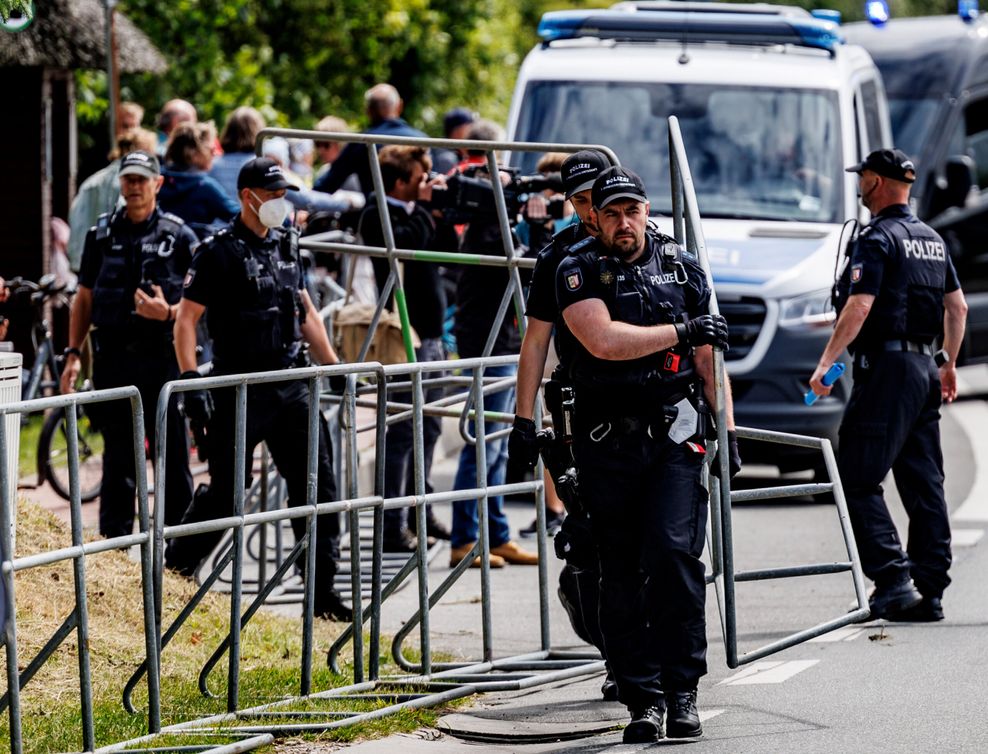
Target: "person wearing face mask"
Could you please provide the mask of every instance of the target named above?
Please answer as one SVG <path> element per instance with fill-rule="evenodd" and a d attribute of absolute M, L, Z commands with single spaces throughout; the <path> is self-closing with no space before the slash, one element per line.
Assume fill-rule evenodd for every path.
<path fill-rule="evenodd" d="M 809 384 L 817 395 L 828 395 L 832 388 L 824 385 L 821 378 L 847 348 L 854 357 L 853 387 L 840 429 L 838 465 L 864 573 L 876 583 L 869 600 L 872 618 L 930 622 L 944 619 L 941 598 L 950 581 L 951 535 L 943 485 L 944 477 L 939 427 L 940 406 L 957 396 L 956 360 L 964 337 L 967 307 L 946 243 L 934 230 L 916 218 L 907 202 L 916 171 L 913 161 L 897 148 L 875 151 L 846 171 L 857 173 L 862 203 L 873 217 L 848 246 L 846 264 L 834 289 L 833 300 L 839 319 Z M 891 469 L 909 521 L 908 547 L 904 551 L 883 495 L 882 483 Z"/>
<path fill-rule="evenodd" d="M 647 233 L 649 204 L 640 176 L 620 166 L 601 171 L 592 184 L 590 221 L 599 229 L 598 238 L 560 262 L 556 276 L 557 301 L 563 320 L 575 339 L 569 370 L 574 393 L 573 442 L 580 501 L 587 511 L 600 571 L 599 621 L 606 657 L 616 683 L 618 699 L 627 706 L 632 717 L 623 734 L 625 743 L 653 742 L 663 738 L 697 738 L 702 732 L 696 705 L 697 683 L 706 672 L 705 583 L 702 556 L 708 498 L 703 483 L 706 451 L 702 401 L 715 405 L 712 347 L 727 350 L 727 324 L 721 316 L 707 313 L 710 294 L 705 274 L 696 257 L 669 238 Z M 731 475 L 740 470 L 729 389 L 725 389 Z"/>
<path fill-rule="evenodd" d="M 159 209 L 156 198 L 163 182 L 157 157 L 147 151 L 137 150 L 121 158 L 118 179 L 124 207 L 100 216 L 84 242 L 78 279 L 79 285 L 70 313 L 68 345 L 61 380 L 62 393 L 74 392 L 80 373 L 80 350 L 92 326 L 93 384 L 100 389 L 131 385 L 138 386 L 143 403 L 145 432 L 153 455 L 156 446 L 154 412 L 162 385 L 180 375 L 172 345 L 173 325 L 185 275 L 198 240 L 183 220 Z M 133 534 L 136 480 L 130 407 L 127 402 L 116 401 L 91 405 L 86 411 L 104 435 L 103 472 L 100 495 L 99 530 L 105 538 Z M 184 423 L 174 404 L 168 410 L 165 524 L 177 524 L 193 495 Z"/>
<path fill-rule="evenodd" d="M 264 157 L 251 159 L 241 168 L 237 183 L 241 210 L 230 225 L 202 243 L 189 268 L 175 324 L 175 349 L 183 378 L 196 379 L 196 324 L 204 314 L 213 345 L 213 374 L 251 373 L 307 365 L 310 356 L 320 365 L 340 362 L 304 286 L 295 230 L 282 227 L 290 208 L 284 194 L 291 186 L 277 162 Z M 246 468 L 250 471 L 255 446 L 265 441 L 287 486 L 289 506 L 306 505 L 309 384 L 304 380 L 250 386 L 247 391 L 246 436 Z M 184 412 L 191 421 L 205 427 L 211 484 L 199 487 L 182 523 L 232 516 L 235 485 L 250 482 L 235 479 L 235 391 L 230 389 L 184 392 Z M 333 587 L 339 553 L 339 515 L 321 514 L 317 520 L 314 612 L 318 618 L 352 621 L 352 612 Z M 222 537 L 221 531 L 170 540 L 165 565 L 181 574 L 192 575 Z M 338 499 L 327 420 L 319 415 L 317 501 L 326 502 Z M 308 531 L 304 517 L 291 520 L 297 540 Z M 296 564 L 303 571 L 306 558 L 303 552 Z"/>

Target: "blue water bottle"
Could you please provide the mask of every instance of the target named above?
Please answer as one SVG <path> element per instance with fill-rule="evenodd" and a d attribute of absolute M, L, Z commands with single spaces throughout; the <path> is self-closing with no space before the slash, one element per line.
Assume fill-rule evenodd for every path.
<path fill-rule="evenodd" d="M 830 367 L 821 380 L 825 386 L 829 386 L 835 383 L 841 377 L 845 370 L 845 364 L 842 362 L 836 362 Z M 813 405 L 819 396 L 811 390 L 804 395 L 804 401 L 807 406 Z"/>

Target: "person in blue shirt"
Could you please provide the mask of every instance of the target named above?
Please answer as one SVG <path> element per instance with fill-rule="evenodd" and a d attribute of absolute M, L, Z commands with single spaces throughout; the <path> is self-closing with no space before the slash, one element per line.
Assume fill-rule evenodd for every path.
<path fill-rule="evenodd" d="M 366 112 L 371 125 L 362 133 L 392 136 L 426 137 L 423 132 L 412 127 L 400 117 L 403 109 L 403 102 L 397 90 L 392 85 L 382 83 L 374 86 L 365 93 L 365 102 Z M 317 179 L 313 187 L 317 191 L 334 193 L 341 188 L 350 175 L 357 174 L 361 189 L 365 194 L 369 194 L 374 190 L 366 153 L 366 144 L 350 143 L 345 147 L 328 172 Z"/>
<path fill-rule="evenodd" d="M 236 186 L 240 170 L 246 163 L 255 157 L 255 146 L 257 135 L 266 125 L 264 118 L 255 108 L 244 106 L 235 109 L 227 118 L 220 136 L 220 145 L 223 151 L 212 163 L 208 174 L 219 183 L 230 198 L 236 202 L 239 198 Z"/>

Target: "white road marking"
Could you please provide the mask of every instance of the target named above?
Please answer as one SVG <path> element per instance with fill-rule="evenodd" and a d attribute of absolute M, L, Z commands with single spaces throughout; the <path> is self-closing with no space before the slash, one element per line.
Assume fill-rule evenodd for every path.
<path fill-rule="evenodd" d="M 835 642 L 844 641 L 850 641 L 858 637 L 864 633 L 864 629 L 856 627 L 843 627 L 814 638 L 807 641 L 813 643 Z"/>
<path fill-rule="evenodd" d="M 796 660 L 792 661 L 759 661 L 731 677 L 716 685 L 736 685 L 777 684 L 783 682 L 818 663 L 819 660 Z"/>
<path fill-rule="evenodd" d="M 951 415 L 961 426 L 969 440 L 976 465 L 974 482 L 968 496 L 952 515 L 951 520 L 956 521 L 988 522 L 988 474 L 982 473 L 980 462 L 988 458 L 988 434 L 984 431 L 988 424 L 988 404 L 983 401 L 965 401 L 962 406 L 955 404 L 956 410 L 951 410 Z"/>
<path fill-rule="evenodd" d="M 951 547 L 974 547 L 983 537 L 985 532 L 981 529 L 975 529 L 963 528 L 965 529 L 952 528 L 951 535 Z"/>
<path fill-rule="evenodd" d="M 712 718 L 724 713 L 727 710 L 721 709 L 712 709 L 708 710 L 699 710 L 699 717 L 701 722 L 705 722 Z"/>

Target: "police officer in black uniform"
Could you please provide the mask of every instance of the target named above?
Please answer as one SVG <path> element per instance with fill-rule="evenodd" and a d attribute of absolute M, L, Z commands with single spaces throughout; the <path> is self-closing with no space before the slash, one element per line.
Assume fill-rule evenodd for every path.
<path fill-rule="evenodd" d="M 836 326 L 809 384 L 816 394 L 830 393 L 820 379 L 847 348 L 854 356 L 853 388 L 840 430 L 838 464 L 864 572 L 876 585 L 869 602 L 873 618 L 936 621 L 943 619 L 941 596 L 950 581 L 948 571 L 951 561 L 949 520 L 943 492 L 943 466 L 938 423 L 940 405 L 956 397 L 956 360 L 964 335 L 967 305 L 945 243 L 935 231 L 914 216 L 908 206 L 910 185 L 915 179 L 915 164 L 898 148 L 872 152 L 865 161 L 846 170 L 858 173 L 861 199 L 874 218 L 849 246 L 847 263 L 835 289 Z M 891 469 L 909 520 L 908 548 L 904 551 L 884 499 L 881 483 Z M 942 349 L 937 352 L 933 343 L 942 336 Z"/>
<path fill-rule="evenodd" d="M 703 416 L 714 400 L 712 348 L 727 346 L 727 326 L 722 317 L 707 314 L 709 291 L 699 262 L 673 242 L 646 234 L 649 205 L 641 178 L 617 166 L 600 173 L 592 188 L 593 217 L 600 232 L 597 249 L 564 258 L 557 273 L 557 297 L 563 317 L 579 343 L 570 369 L 575 386 L 575 449 L 581 501 L 588 509 L 601 572 L 600 623 L 608 659 L 618 685 L 619 698 L 632 713 L 624 734 L 625 742 L 650 742 L 663 737 L 665 711 L 669 738 L 693 738 L 702 733 L 696 706 L 696 686 L 706 669 L 704 566 L 700 560 L 704 542 L 707 494 L 702 483 L 705 456 Z M 729 402 L 725 409 L 732 436 L 730 451 L 732 472 L 740 467 Z"/>
<path fill-rule="evenodd" d="M 201 244 L 189 269 L 176 321 L 176 349 L 184 377 L 195 379 L 195 326 L 204 312 L 214 351 L 214 375 L 283 369 L 308 363 L 303 340 L 318 364 L 336 364 L 339 360 L 304 286 L 295 230 L 282 227 L 289 209 L 284 194 L 291 187 L 277 163 L 267 158 L 255 158 L 244 164 L 237 179 L 241 211 L 229 226 Z M 257 443 L 265 441 L 287 486 L 290 506 L 306 505 L 309 389 L 305 380 L 250 386 L 247 393 L 246 436 L 247 468 Z M 191 420 L 205 421 L 209 451 L 210 484 L 208 490 L 200 488 L 182 523 L 188 523 L 233 515 L 234 484 L 248 481 L 234 479 L 235 390 L 213 390 L 212 403 L 204 391 L 193 391 L 185 395 L 185 411 Z M 339 554 L 339 515 L 320 514 L 317 524 L 314 614 L 333 620 L 353 620 L 350 608 L 343 604 L 333 585 Z M 221 532 L 171 540 L 165 563 L 171 568 L 189 575 L 220 540 Z M 317 502 L 334 501 L 338 495 L 332 467 L 332 450 L 326 418 L 319 417 Z M 308 527 L 304 518 L 291 519 L 296 538 L 303 537 Z"/>
<path fill-rule="evenodd" d="M 197 241 L 193 232 L 177 217 L 157 208 L 157 193 L 163 182 L 157 157 L 147 152 L 137 150 L 122 158 L 119 179 L 125 207 L 99 217 L 97 224 L 86 236 L 79 277 L 79 287 L 70 312 L 69 338 L 61 384 L 62 393 L 74 391 L 80 370 L 80 349 L 92 325 L 94 387 L 103 388 L 137 385 L 143 402 L 145 432 L 153 455 L 155 451 L 155 411 L 161 386 L 179 375 L 173 347 L 173 325 L 184 277 Z M 107 538 L 133 533 L 136 480 L 130 406 L 125 400 L 92 405 L 86 409 L 104 437 L 103 471 L 99 518 L 100 533 Z M 184 421 L 173 404 L 168 410 L 165 524 L 178 524 L 193 494 Z"/>

